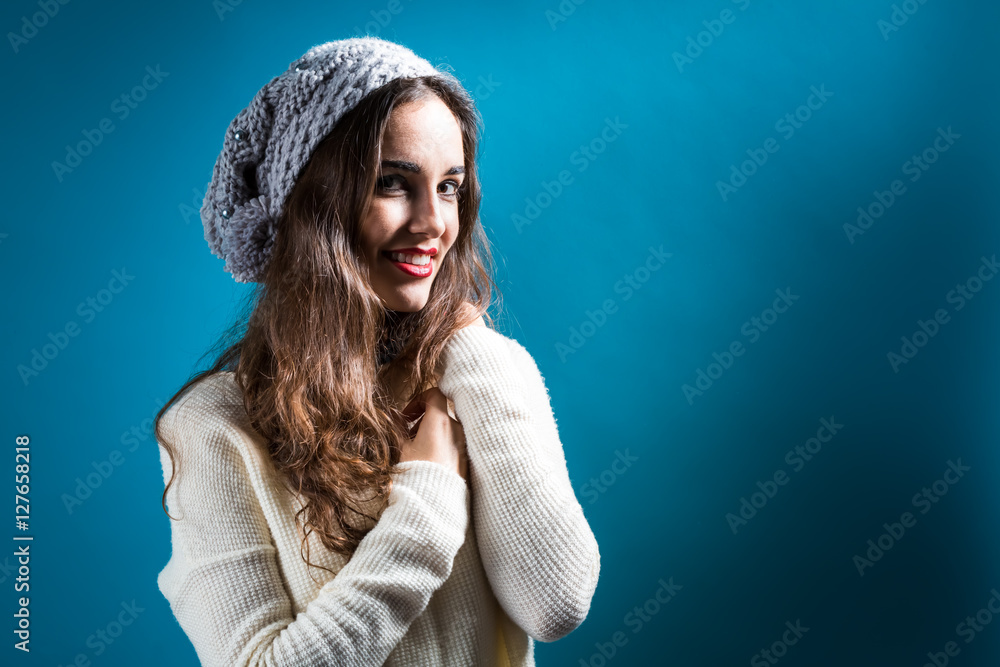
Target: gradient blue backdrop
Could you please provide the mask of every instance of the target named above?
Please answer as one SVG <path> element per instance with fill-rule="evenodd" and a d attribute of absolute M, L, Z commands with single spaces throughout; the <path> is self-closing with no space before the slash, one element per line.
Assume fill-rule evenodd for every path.
<path fill-rule="evenodd" d="M 958 623 L 984 609 L 1000 579 L 997 381 L 1000 281 L 988 281 L 961 307 L 947 296 L 1000 251 L 997 229 L 997 4 L 983 1 L 777 3 L 760 0 L 505 3 L 505 8 L 419 2 L 69 2 L 50 19 L 32 2 L 17 0 L 0 9 L 5 87 L 3 161 L 6 213 L 0 225 L 0 263 L 4 285 L 2 365 L 2 497 L 13 500 L 14 436 L 31 436 L 31 657 L 14 650 L 14 545 L 0 548 L 0 663 L 67 666 L 81 653 L 95 665 L 194 665 L 196 656 L 155 583 L 169 556 L 169 521 L 160 507 L 163 478 L 149 422 L 231 320 L 244 292 L 209 252 L 196 212 L 228 123 L 262 85 L 315 44 L 366 32 L 399 41 L 466 81 L 484 116 L 482 219 L 495 248 L 504 300 L 500 328 L 530 349 L 547 380 L 576 490 L 601 546 L 602 570 L 590 615 L 571 636 L 536 650 L 539 665 L 771 665 L 759 655 L 797 621 L 809 630 L 777 661 L 782 665 L 923 665 L 954 640 L 959 667 L 997 665 L 1000 655 L 1000 622 L 963 632 Z M 917 521 L 861 576 L 854 560 L 909 510 Z M 888 358 L 940 308 L 949 318 L 907 363 L 893 367 Z M 800 471 L 784 457 L 815 434 L 823 417 L 844 425 Z M 898 178 L 906 189 L 860 236 L 844 230 Z M 959 460 L 968 469 L 924 515 L 912 500 Z M 114 127 L 71 172 L 52 168 L 106 117 Z M 913 182 L 905 163 L 934 145 L 939 128 L 960 136 Z M 142 82 L 147 66 L 165 74 L 127 116 L 115 99 Z M 728 519 L 759 487 L 777 492 L 735 533 Z M 94 639 L 132 601 L 143 610 L 111 645 Z M 99 311 L 85 305 L 111 281 L 115 270 L 135 277 Z M 79 503 L 66 504 L 83 479 L 111 462 L 111 473 Z M 19 373 L 52 339 L 64 342 L 35 376 Z M 774 290 L 799 297 L 773 321 Z M 671 577 L 677 593 L 664 605 L 648 602 Z M 716 378 L 688 399 L 701 370 Z M 767 487 L 778 470 L 788 474 L 785 486 Z M 745 352 L 729 360 L 724 353 L 737 340 Z M 643 266 L 660 246 L 669 259 Z M 731 179 L 740 187 L 723 195 L 717 183 Z M 748 336 L 762 313 L 772 324 Z M 799 127 L 775 123 L 798 111 Z M 17 534 L 11 505 L 5 535 Z M 58 336 L 72 321 L 76 337 Z"/>

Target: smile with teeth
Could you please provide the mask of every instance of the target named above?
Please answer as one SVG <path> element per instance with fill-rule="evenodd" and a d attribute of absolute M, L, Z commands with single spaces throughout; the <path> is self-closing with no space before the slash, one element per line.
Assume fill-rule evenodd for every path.
<path fill-rule="evenodd" d="M 432 255 L 422 254 L 409 254 L 392 251 L 384 251 L 383 256 L 390 260 L 392 264 L 404 274 L 416 278 L 429 278 L 434 271 L 434 265 L 431 259 Z"/>
<path fill-rule="evenodd" d="M 426 255 L 407 255 L 395 252 L 387 252 L 386 254 L 391 260 L 419 266 L 424 266 L 430 264 L 431 260 L 430 256 Z"/>

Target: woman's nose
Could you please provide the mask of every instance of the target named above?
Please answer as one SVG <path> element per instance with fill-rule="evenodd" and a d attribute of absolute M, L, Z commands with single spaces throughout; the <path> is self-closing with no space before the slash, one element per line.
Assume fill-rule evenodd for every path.
<path fill-rule="evenodd" d="M 426 234 L 431 237 L 441 236 L 447 228 L 443 216 L 443 206 L 433 185 L 419 187 L 415 194 L 409 227 L 412 233 Z"/>

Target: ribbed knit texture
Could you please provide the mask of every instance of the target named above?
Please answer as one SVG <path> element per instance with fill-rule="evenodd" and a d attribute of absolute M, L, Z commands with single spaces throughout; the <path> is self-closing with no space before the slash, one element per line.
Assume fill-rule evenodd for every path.
<path fill-rule="evenodd" d="M 304 564 L 294 517 L 302 502 L 283 487 L 267 455 L 265 441 L 249 425 L 231 372 L 213 376 L 195 386 L 164 415 L 165 437 L 180 451 L 180 475 L 167 494 L 168 508 L 180 521 L 170 521 L 172 556 L 157 578 L 159 587 L 205 667 L 346 665 L 357 666 L 496 666 L 505 652 L 512 667 L 534 665 L 533 642 L 558 640 L 579 626 L 588 613 L 600 570 L 599 548 L 573 491 L 546 386 L 534 360 L 519 343 L 485 327 L 471 326 L 456 333 L 445 348 L 441 391 L 452 400 L 465 434 L 469 457 L 469 484 L 453 471 L 431 461 L 410 461 L 397 466 L 388 506 L 350 560 L 326 550 L 314 533 L 310 537 L 310 559 L 337 574 Z M 172 464 L 160 447 L 165 484 Z"/>

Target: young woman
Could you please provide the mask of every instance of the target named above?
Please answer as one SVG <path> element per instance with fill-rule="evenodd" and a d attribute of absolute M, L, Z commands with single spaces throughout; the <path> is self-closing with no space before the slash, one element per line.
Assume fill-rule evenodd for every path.
<path fill-rule="evenodd" d="M 481 198 L 476 168 L 479 115 L 459 81 L 401 46 L 373 38 L 355 38 L 316 46 L 263 88 L 230 125 L 201 211 L 208 243 L 237 281 L 258 283 L 247 319 L 234 327 L 213 367 L 192 377 L 156 416 L 164 481 L 163 505 L 171 519 L 172 556 L 158 577 L 159 587 L 204 665 L 533 665 L 533 640 L 552 642 L 574 630 L 587 616 L 601 564 L 597 543 L 574 494 L 544 380 L 525 347 L 489 327 L 483 319 L 491 299 L 490 253 L 477 215 Z"/>

